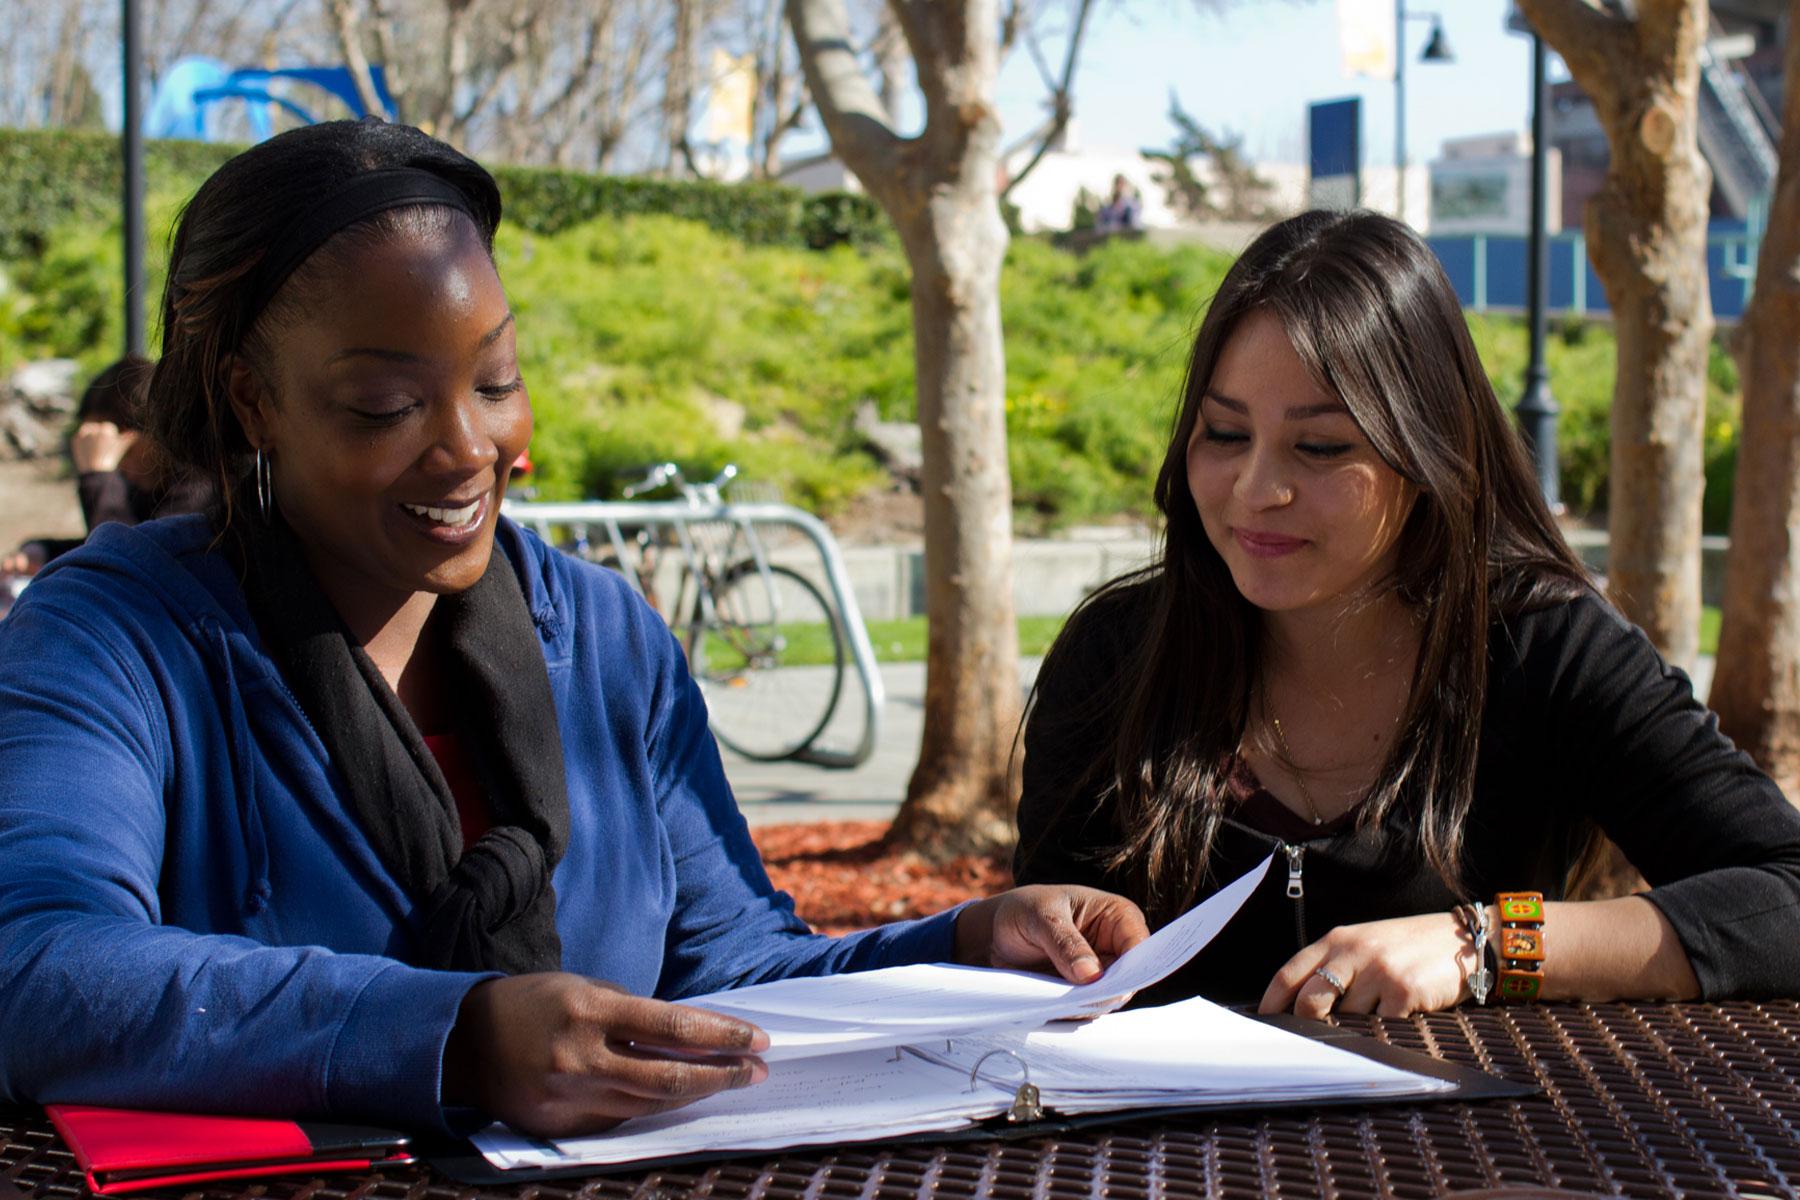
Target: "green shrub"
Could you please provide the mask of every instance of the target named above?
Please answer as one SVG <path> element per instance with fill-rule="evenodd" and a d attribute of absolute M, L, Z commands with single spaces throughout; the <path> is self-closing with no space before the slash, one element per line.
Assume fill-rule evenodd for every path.
<path fill-rule="evenodd" d="M 1616 339 L 1609 323 L 1563 318 L 1552 324 L 1544 347 L 1552 394 L 1560 410 L 1557 433 L 1562 502 L 1575 514 L 1604 515 L 1610 480 L 1610 416 L 1616 369 Z M 1725 533 L 1729 525 L 1741 404 L 1735 363 L 1717 340 L 1711 347 L 1708 367 L 1704 449 L 1706 487 L 1703 505 L 1703 526 L 1707 532 Z M 1521 318 L 1470 314 L 1469 325 L 1477 348 L 1501 402 L 1511 411 L 1521 397 L 1528 352 L 1528 329 Z"/>
<path fill-rule="evenodd" d="M 493 169 L 501 188 L 508 220 L 533 233 L 554 233 L 592 219 L 656 213 L 681 216 L 750 243 L 826 247 L 842 243 L 867 245 L 887 238 L 888 223 L 875 204 L 865 196 L 842 193 L 807 194 L 788 186 L 757 183 L 729 184 L 700 181 L 665 181 L 543 168 L 502 166 Z M 122 189 L 119 140 L 104 134 L 62 131 L 0 130 L 0 261 L 37 256 L 46 250 L 51 230 L 65 220 L 99 221 L 118 211 Z M 146 175 L 152 193 L 186 196 L 240 147 L 181 141 L 153 141 L 146 147 Z"/>
<path fill-rule="evenodd" d="M 1109 238 L 1078 258 L 1039 239 L 1020 239 L 1011 246 L 1002 284 L 1003 316 L 1007 341 L 1007 411 L 1015 503 L 1032 517 L 1026 528 L 1152 510 L 1152 483 L 1164 454 L 1197 319 L 1229 267 L 1230 257 L 1200 246 L 1158 247 L 1146 242 Z"/>
<path fill-rule="evenodd" d="M 38 254 L 0 264 L 0 372 L 22 361 L 50 357 L 73 357 L 91 372 L 117 357 L 123 342 L 123 279 L 121 222 L 116 211 L 86 220 L 71 220 L 56 226 Z M 146 255 L 146 310 L 152 322 L 152 333 L 167 263 L 167 244 L 156 232 L 169 228 L 181 203 L 174 196 L 152 196 L 147 206 L 147 222 L 152 233 Z"/>
<path fill-rule="evenodd" d="M 735 460 L 749 477 L 778 484 L 794 502 L 828 512 L 885 480 L 852 423 L 865 402 L 890 422 L 916 418 L 909 270 L 866 197 L 805 197 L 783 189 L 677 185 L 510 168 L 499 173 L 510 204 L 496 250 L 520 323 L 519 346 L 539 421 L 532 449 L 546 497 L 616 496 L 621 474 L 673 457 L 696 476 Z M 1036 237 L 1013 240 L 1001 278 L 1007 366 L 1006 415 L 1015 502 L 1026 532 L 1123 513 L 1148 514 L 1195 327 L 1231 259 L 1206 248 L 1110 238 L 1077 258 Z M 0 371 L 27 357 L 74 356 L 90 371 L 115 356 L 121 340 L 116 141 L 93 134 L 0 133 Z M 1615 339 L 1606 323 L 1556 321 L 1546 355 L 1558 404 L 1562 495 L 1575 512 L 1600 512 L 1606 503 Z M 151 152 L 149 307 L 154 314 L 171 222 L 198 179 L 231 151 L 190 143 L 154 143 Z M 1715 346 L 1708 373 L 1706 529 L 1726 529 L 1739 424 L 1736 369 L 1730 358 Z M 1522 320 L 1471 314 L 1469 325 L 1496 392 L 1509 408 L 1518 401 L 1527 350 Z"/>
<path fill-rule="evenodd" d="M 121 207 L 123 181 L 119 138 L 103 134 L 82 132 L 0 130 L 0 261 L 38 256 L 46 251 L 52 230 L 67 221 L 90 222 L 115 218 Z M 187 195 L 238 148 L 185 141 L 154 141 L 146 147 L 146 186 L 153 195 Z"/>

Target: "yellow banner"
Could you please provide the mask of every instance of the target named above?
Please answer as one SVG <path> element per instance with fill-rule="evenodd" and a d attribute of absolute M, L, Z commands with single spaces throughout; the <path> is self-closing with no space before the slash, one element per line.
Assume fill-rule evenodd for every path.
<path fill-rule="evenodd" d="M 710 68 L 710 88 L 702 125 L 703 139 L 709 142 L 735 142 L 748 145 L 752 139 L 752 100 L 756 85 L 755 60 L 752 54 L 735 57 L 722 49 L 714 48 Z"/>

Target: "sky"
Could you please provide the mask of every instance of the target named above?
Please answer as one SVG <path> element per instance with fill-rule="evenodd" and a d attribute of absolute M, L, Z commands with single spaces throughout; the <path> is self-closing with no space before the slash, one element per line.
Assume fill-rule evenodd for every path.
<path fill-rule="evenodd" d="M 1395 140 L 1394 81 L 1346 77 L 1340 66 L 1335 2 L 1323 0 L 1097 0 L 1075 81 L 1078 145 L 1091 149 L 1136 149 L 1168 146 L 1174 131 L 1166 116 L 1171 87 L 1187 111 L 1209 130 L 1241 132 L 1252 161 L 1306 162 L 1306 108 L 1313 101 L 1362 96 L 1364 163 L 1392 164 Z M 1410 0 L 1408 15 L 1437 10 L 1456 62 L 1428 65 L 1417 61 L 1431 30 L 1430 20 L 1407 20 L 1406 129 L 1408 161 L 1417 165 L 1436 157 L 1445 138 L 1529 128 L 1530 39 L 1504 30 L 1509 0 Z M 998 93 L 1009 144 L 1042 119 L 1046 89 L 1023 48 L 1005 63 Z M 1053 69 L 1059 69 L 1064 42 L 1057 36 L 1044 44 Z"/>
<path fill-rule="evenodd" d="M 1376 167 L 1394 162 L 1394 88 L 1392 79 L 1348 78 L 1340 66 L 1336 0 L 1096 0 L 1075 83 L 1077 148 L 1132 151 L 1168 146 L 1175 132 L 1166 115 L 1172 88 L 1186 110 L 1211 132 L 1241 132 L 1251 161 L 1304 164 L 1306 158 L 1306 112 L 1309 102 L 1362 96 L 1364 163 Z M 1402 0 L 1413 19 L 1406 21 L 1408 161 L 1418 165 L 1435 158 L 1445 138 L 1528 128 L 1529 40 L 1503 28 L 1512 0 L 1429 0 Z M 1043 120 L 1047 91 L 1029 54 L 1019 46 L 1003 66 L 998 95 L 1008 147 Z M 1432 23 L 1421 17 L 1436 9 L 1456 59 L 1448 65 L 1418 62 Z M 784 146 L 790 159 L 822 148 L 822 131 L 815 120 Z M 1042 49 L 1053 70 L 1060 68 L 1065 45 L 1062 30 L 1047 25 Z M 1063 8 L 1063 0 L 1049 0 L 1041 6 L 1053 15 Z M 103 88 L 111 102 L 117 90 Z"/>

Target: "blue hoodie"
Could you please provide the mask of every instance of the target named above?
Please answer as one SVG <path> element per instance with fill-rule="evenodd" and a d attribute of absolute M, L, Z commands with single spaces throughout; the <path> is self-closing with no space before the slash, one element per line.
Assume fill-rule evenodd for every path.
<path fill-rule="evenodd" d="M 199 516 L 102 527 L 84 547 L 48 566 L 0 625 L 0 1099 L 372 1120 L 416 1128 L 444 1128 L 439 1086 L 443 1048 L 465 992 L 484 976 L 411 967 L 414 903 L 363 837 L 326 750 L 263 647 L 231 569 Z M 835 972 L 952 957 L 952 913 L 833 940 L 811 934 L 769 882 L 728 788 L 699 693 L 666 626 L 616 575 L 565 556 L 503 519 L 495 543 L 515 567 L 543 646 L 562 735 L 571 815 L 569 846 L 554 876 L 564 969 L 669 1000 L 782 976 Z"/>

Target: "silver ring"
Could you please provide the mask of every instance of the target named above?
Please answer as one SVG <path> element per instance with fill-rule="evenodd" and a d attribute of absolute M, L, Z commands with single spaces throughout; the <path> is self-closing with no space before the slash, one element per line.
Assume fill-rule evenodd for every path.
<path fill-rule="evenodd" d="M 1347 985 L 1339 976 L 1326 967 L 1322 966 L 1314 970 L 1312 974 L 1321 979 L 1328 985 L 1333 988 L 1340 998 L 1347 992 Z"/>

